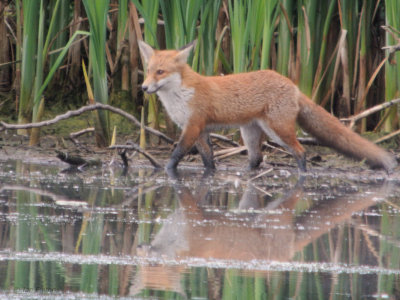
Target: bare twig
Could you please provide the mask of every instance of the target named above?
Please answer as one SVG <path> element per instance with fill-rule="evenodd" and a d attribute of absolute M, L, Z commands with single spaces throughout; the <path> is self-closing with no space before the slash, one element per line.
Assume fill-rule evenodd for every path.
<path fill-rule="evenodd" d="M 143 149 L 138 145 L 132 142 L 128 143 L 130 144 L 124 145 L 114 145 L 109 147 L 109 149 L 123 149 L 134 150 L 144 155 L 150 162 L 155 168 L 162 168 L 162 164 L 156 160 L 153 156 Z"/>
<path fill-rule="evenodd" d="M 384 50 L 389 50 L 390 53 L 397 52 L 395 51 L 400 51 L 400 43 L 395 45 L 389 46 L 385 46 L 381 48 Z"/>
<path fill-rule="evenodd" d="M 210 136 L 211 137 L 222 141 L 230 144 L 233 146 L 237 146 L 236 147 L 240 146 L 239 143 L 238 143 L 227 137 L 219 134 L 213 133 L 211 133 Z"/>
<path fill-rule="evenodd" d="M 382 28 L 383 29 L 389 33 L 392 37 L 392 38 L 398 42 L 396 45 L 392 45 L 381 47 L 385 50 L 388 49 L 390 54 L 396 51 L 400 51 L 400 32 L 391 26 L 381 26 Z"/>
<path fill-rule="evenodd" d="M 374 141 L 375 144 L 380 143 L 387 140 L 392 138 L 400 134 L 400 130 L 396 130 L 398 131 L 395 131 L 380 138 Z"/>
<path fill-rule="evenodd" d="M 262 143 L 264 145 L 269 148 L 273 149 L 286 154 L 291 155 L 289 152 L 281 148 L 277 147 L 276 147 L 272 145 L 266 141 Z"/>
<path fill-rule="evenodd" d="M 17 60 L 15 61 L 14 61 L 3 63 L 0 64 L 0 68 L 15 64 L 22 62 L 20 61 L 22 60 Z"/>
<path fill-rule="evenodd" d="M 219 159 L 221 159 L 232 156 L 238 154 L 247 149 L 246 146 L 242 146 L 238 147 L 234 147 L 227 149 L 225 149 L 215 152 L 214 156 Z"/>
<path fill-rule="evenodd" d="M 397 43 L 396 45 L 390 45 L 382 47 L 383 50 L 389 50 L 389 58 L 388 56 L 389 61 L 391 64 L 395 64 L 396 63 L 394 60 L 394 54 L 396 51 L 400 51 L 400 32 L 391 26 L 381 26 L 384 30 L 388 32 Z"/>
<path fill-rule="evenodd" d="M 387 102 L 377 105 L 349 118 L 344 118 L 340 120 L 346 122 L 350 122 L 349 128 L 350 127 L 351 128 L 354 126 L 355 122 L 372 114 L 381 110 L 385 109 L 398 103 L 400 103 L 400 98 L 398 98 Z"/>
<path fill-rule="evenodd" d="M 105 104 L 97 103 L 90 105 L 84 106 L 76 110 L 72 110 L 65 113 L 57 116 L 53 119 L 35 123 L 19 124 L 10 124 L 0 121 L 0 131 L 7 129 L 14 129 L 12 130 L 20 129 L 37 128 L 54 124 L 62 120 L 77 116 L 85 112 L 99 109 L 108 110 L 112 112 L 116 113 L 126 118 L 132 122 L 136 125 L 140 127 L 140 122 L 132 115 L 118 108 Z M 173 144 L 173 140 L 161 132 L 150 127 L 145 126 L 145 130 L 148 132 L 158 137 L 171 144 Z"/>
<path fill-rule="evenodd" d="M 94 132 L 95 128 L 94 127 L 91 127 L 84 129 L 76 132 L 70 133 L 69 137 L 72 139 L 74 139 L 82 135 L 87 133 Z"/>

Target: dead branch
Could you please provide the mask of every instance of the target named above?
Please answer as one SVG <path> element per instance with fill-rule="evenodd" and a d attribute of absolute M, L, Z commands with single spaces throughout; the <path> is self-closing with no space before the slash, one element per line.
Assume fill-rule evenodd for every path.
<path fill-rule="evenodd" d="M 239 143 L 238 143 L 227 137 L 219 134 L 214 133 L 210 133 L 210 137 L 213 138 L 223 141 L 223 142 L 231 144 L 232 146 L 236 146 L 236 147 L 240 146 Z"/>
<path fill-rule="evenodd" d="M 241 146 L 237 147 L 234 147 L 217 151 L 214 153 L 214 157 L 219 159 L 223 159 L 240 153 L 243 151 L 247 150 L 247 147 L 245 146 Z"/>
<path fill-rule="evenodd" d="M 390 139 L 400 134 L 400 130 L 396 130 L 398 131 L 395 131 L 380 138 L 374 141 L 375 144 L 380 143 Z"/>
<path fill-rule="evenodd" d="M 90 127 L 76 132 L 70 133 L 69 137 L 72 139 L 75 139 L 80 136 L 84 134 L 94 132 L 95 128 L 94 127 Z"/>
<path fill-rule="evenodd" d="M 388 32 L 392 37 L 392 38 L 398 42 L 396 45 L 390 45 L 382 47 L 382 49 L 386 50 L 390 50 L 389 51 L 390 54 L 400 50 L 400 32 L 391 26 L 381 26 L 381 28 Z"/>
<path fill-rule="evenodd" d="M 90 105 L 84 106 L 76 110 L 72 110 L 60 115 L 59 115 L 52 119 L 35 123 L 19 124 L 10 124 L 0 121 L 0 131 L 8 129 L 16 130 L 18 129 L 22 129 L 37 128 L 51 125 L 63 120 L 80 115 L 85 112 L 89 111 L 93 111 L 99 109 L 108 110 L 114 113 L 116 113 L 124 117 L 139 127 L 140 127 L 140 122 L 132 115 L 118 108 L 105 104 L 98 103 Z M 173 144 L 173 140 L 161 132 L 150 127 L 145 126 L 145 130 L 150 133 L 162 139 L 168 143 Z"/>
<path fill-rule="evenodd" d="M 130 143 L 126 145 L 114 145 L 109 147 L 109 149 L 119 149 L 119 150 L 123 149 L 134 150 L 144 155 L 156 169 L 162 168 L 162 164 L 157 161 L 153 156 L 143 149 L 138 145 L 132 142 L 128 142 Z M 126 163 L 125 161 L 124 164 Z"/>
<path fill-rule="evenodd" d="M 349 118 L 342 118 L 341 121 L 346 122 L 350 122 L 350 123 L 349 127 L 352 128 L 355 124 L 357 121 L 370 115 L 374 113 L 392 106 L 398 103 L 400 103 L 400 98 L 399 98 L 377 105 Z"/>
<path fill-rule="evenodd" d="M 390 64 L 396 64 L 394 57 L 394 55 L 396 51 L 400 51 L 400 32 L 391 26 L 380 26 L 387 32 L 388 32 L 397 43 L 396 45 L 388 45 L 381 48 L 384 50 L 388 50 L 389 55 L 388 57 Z"/>
<path fill-rule="evenodd" d="M 384 50 L 389 50 L 389 53 L 393 53 L 397 51 L 400 51 L 400 43 L 395 45 L 389 46 L 385 46 L 381 48 Z"/>

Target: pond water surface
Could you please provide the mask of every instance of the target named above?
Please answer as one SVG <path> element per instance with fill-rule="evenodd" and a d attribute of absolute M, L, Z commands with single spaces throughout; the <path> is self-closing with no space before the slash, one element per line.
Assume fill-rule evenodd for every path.
<path fill-rule="evenodd" d="M 344 176 L 310 175 L 299 179 L 298 175 L 273 171 L 258 178 L 250 178 L 255 175 L 232 171 L 218 171 L 212 176 L 204 177 L 201 171 L 187 170 L 182 172 L 179 179 L 168 178 L 164 172 L 154 173 L 152 169 L 131 169 L 124 175 L 120 169 L 95 168 L 81 172 L 62 172 L 62 166 L 30 164 L 19 161 L 0 161 L 0 298 L 54 299 L 133 298 L 170 299 L 400 299 L 400 187 L 398 182 L 386 180 L 384 176 L 371 179 L 356 179 Z"/>

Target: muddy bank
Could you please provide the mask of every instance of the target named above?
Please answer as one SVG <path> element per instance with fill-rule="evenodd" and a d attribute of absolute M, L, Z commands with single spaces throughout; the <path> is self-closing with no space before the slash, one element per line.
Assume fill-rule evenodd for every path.
<path fill-rule="evenodd" d="M 123 162 L 117 150 L 96 147 L 93 133 L 89 133 L 74 139 L 70 138 L 68 133 L 61 134 L 56 129 L 43 130 L 39 146 L 29 146 L 29 141 L 27 137 L 21 136 L 10 130 L 0 133 L 0 160 L 20 160 L 27 162 L 42 164 L 53 164 L 68 167 L 68 164 L 57 158 L 57 154 L 61 152 L 71 156 L 78 156 L 88 160 L 98 160 L 103 167 L 123 168 Z M 343 176 L 353 178 L 386 178 L 387 174 L 381 170 L 372 170 L 364 163 L 349 159 L 325 147 L 306 145 L 308 174 L 313 175 L 319 175 Z M 257 174 L 272 169 L 269 176 L 277 175 L 281 176 L 294 175 L 298 174 L 297 165 L 292 156 L 271 145 L 264 147 L 264 161 L 258 171 L 246 172 L 247 162 L 246 150 L 224 158 L 220 156 L 216 158 L 217 170 Z M 153 145 L 145 150 L 157 159 L 163 166 L 167 161 L 174 146 L 152 138 L 151 141 Z M 203 166 L 199 154 L 192 153 L 187 155 L 178 167 L 182 169 L 195 169 L 202 170 Z M 138 167 L 153 168 L 148 160 L 134 151 L 128 151 L 129 167 L 134 168 Z M 214 140 L 214 151 L 217 153 L 233 147 L 219 140 Z M 117 137 L 117 144 L 124 144 L 128 141 L 137 141 L 137 136 L 125 134 Z M 388 177 L 393 180 L 400 180 L 399 167 Z M 388 149 L 398 157 L 400 152 Z"/>

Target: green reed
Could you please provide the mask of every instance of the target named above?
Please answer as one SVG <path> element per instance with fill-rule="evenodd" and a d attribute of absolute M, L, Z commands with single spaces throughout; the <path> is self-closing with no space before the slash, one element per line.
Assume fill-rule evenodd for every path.
<path fill-rule="evenodd" d="M 23 9 L 23 24 L 29 24 L 29 26 L 23 26 L 22 40 L 21 67 L 20 92 L 19 105 L 18 123 L 27 123 L 31 121 L 31 115 L 33 104 L 32 93 L 34 84 L 35 72 L 35 60 L 37 49 L 37 37 L 39 14 L 40 2 L 34 1 L 24 0 L 22 5 Z"/>
<path fill-rule="evenodd" d="M 124 48 L 124 40 L 129 39 L 128 18 L 128 12 L 129 14 L 128 5 L 128 0 L 121 0 L 118 5 L 117 36 L 117 43 L 116 47 L 117 51 L 117 57 L 121 56 L 120 60 L 121 64 L 121 90 L 129 91 L 129 65 L 127 62 L 130 58 L 126 57 L 129 51 Z M 136 87 L 131 87 L 136 91 Z M 131 67 L 134 69 L 134 66 Z"/>
<path fill-rule="evenodd" d="M 159 48 L 158 37 L 157 39 L 158 21 L 158 15 L 160 8 L 160 1 L 158 0 L 147 1 L 131 0 L 145 21 L 143 27 L 144 39 L 147 43 L 156 48 Z M 149 95 L 145 94 L 144 97 L 147 105 L 146 108 L 146 113 L 144 112 L 142 113 L 143 119 L 145 116 L 150 127 L 157 128 L 159 127 L 160 119 L 159 111 L 160 107 L 155 95 Z M 142 134 L 142 142 L 140 146 L 145 149 L 146 143 L 143 135 Z M 140 39 L 143 37 L 138 37 L 136 38 Z"/>
<path fill-rule="evenodd" d="M 277 55 L 276 70 L 280 73 L 288 77 L 290 74 L 292 62 L 294 58 L 293 30 L 293 24 L 294 17 L 292 13 L 294 4 L 294 0 L 283 0 L 279 2 L 280 7 L 279 24 L 278 28 L 277 45 Z"/>
<path fill-rule="evenodd" d="M 276 0 L 269 1 L 263 2 L 263 5 L 261 6 L 261 10 L 264 14 L 261 15 L 264 20 L 263 29 L 261 54 L 260 69 L 266 69 L 271 67 L 272 60 L 271 57 L 271 49 L 274 45 L 274 40 L 273 36 L 276 29 L 276 21 L 278 17 L 279 13 L 279 2 L 280 1 Z"/>
<path fill-rule="evenodd" d="M 166 47 L 170 49 L 176 49 L 192 41 L 196 38 L 196 25 L 202 5 L 203 5 L 204 1 L 189 1 L 181 0 L 175 1 L 172 0 L 168 1 L 161 1 L 160 5 L 164 21 Z"/>
<path fill-rule="evenodd" d="M 232 48 L 231 52 L 233 68 L 234 73 L 238 73 L 246 71 L 249 63 L 249 55 L 248 55 L 250 46 L 249 43 L 249 33 L 250 27 L 249 23 L 251 18 L 250 14 L 250 10 L 248 6 L 250 5 L 248 1 L 240 0 L 234 0 L 228 2 L 229 13 L 230 19 L 231 41 Z"/>
<path fill-rule="evenodd" d="M 61 0 L 54 1 L 53 11 L 46 12 L 43 0 L 39 1 L 23 1 L 22 3 L 24 24 L 29 24 L 29 26 L 24 26 L 23 30 L 22 51 L 20 96 L 19 103 L 19 123 L 34 122 L 40 121 L 44 108 L 44 101 L 43 94 L 46 88 L 54 76 L 56 71 L 63 61 L 72 43 L 78 35 L 87 35 L 88 33 L 81 31 L 76 31 L 67 43 L 55 53 L 54 60 L 47 70 L 47 64 L 51 45 L 56 33 L 56 28 L 55 26 L 58 15 L 59 5 Z M 30 141 L 30 145 L 35 145 L 39 143 L 39 136 L 40 130 L 37 128 L 31 131 Z M 47 23 L 45 18 L 48 12 L 50 16 Z"/>
<path fill-rule="evenodd" d="M 106 65 L 106 36 L 107 16 L 109 5 L 109 0 L 102 0 L 94 1 L 84 0 L 83 2 L 90 25 L 90 34 L 89 57 L 90 63 L 93 73 L 93 85 L 95 101 L 105 104 L 108 104 L 108 91 Z M 98 111 L 97 113 L 100 121 L 96 124 L 96 141 L 98 145 L 104 147 L 109 145 L 111 139 L 110 134 L 110 124 L 108 111 Z"/>
<path fill-rule="evenodd" d="M 241 72 L 269 68 L 274 69 L 292 79 L 304 93 L 339 116 L 355 114 L 373 105 L 399 97 L 400 84 L 399 53 L 386 53 L 386 64 L 382 63 L 383 53 L 379 48 L 385 45 L 396 45 L 398 35 L 383 31 L 377 24 L 384 23 L 395 30 L 400 30 L 398 18 L 400 4 L 395 0 L 376 1 L 360 0 L 295 1 L 291 0 L 233 0 L 225 1 L 199 0 L 179 1 L 165 0 L 118 0 L 118 10 L 109 11 L 108 1 L 83 1 L 91 29 L 90 60 L 97 63 L 91 63 L 96 100 L 106 104 L 108 100 L 108 93 L 118 91 L 120 85 L 113 82 L 111 92 L 107 85 L 107 64 L 104 45 L 108 42 L 111 55 L 120 55 L 123 40 L 129 38 L 130 48 L 135 48 L 134 37 L 127 37 L 129 18 L 133 4 L 145 22 L 140 26 L 136 24 L 135 33 L 156 48 L 178 48 L 196 39 L 198 43 L 189 62 L 196 71 L 209 75 L 220 73 Z M 16 34 L 17 38 L 22 31 L 21 47 L 15 47 L 15 58 L 22 57 L 20 85 L 14 85 L 19 88 L 18 122 L 22 123 L 39 120 L 46 101 L 43 94 L 46 90 L 43 86 L 57 61 L 57 69 L 66 61 L 57 59 L 67 45 L 68 25 L 77 8 L 70 1 L 58 0 L 48 2 L 22 0 L 23 16 L 18 17 L 21 10 L 20 1 L 15 1 Z M 374 116 L 364 121 L 358 129 L 362 131 L 373 128 L 378 122 L 386 132 L 399 128 L 398 111 L 395 107 L 388 110 L 379 117 Z M 145 121 L 152 127 L 162 127 L 165 117 L 161 107 L 154 95 L 145 100 Z M 137 89 L 129 81 L 129 68 L 138 69 L 131 60 L 130 67 L 126 63 L 122 68 L 109 67 L 113 79 L 121 77 L 122 90 Z M 102 125 L 96 125 L 104 135 L 99 144 L 107 145 L 109 137 L 109 121 L 106 113 L 101 112 Z M 118 14 L 118 21 L 113 24 L 117 30 L 117 38 L 112 39 L 114 32 L 106 33 L 106 18 L 112 19 L 113 14 Z M 30 144 L 37 144 L 39 135 L 34 129 Z M 124 61 L 136 49 L 124 48 Z M 72 66 L 68 65 L 51 76 L 63 77 L 62 72 Z M 346 38 L 340 43 L 341 34 Z M 122 75 L 114 76 L 114 70 Z M 22 23 L 30 25 L 22 27 Z"/>
<path fill-rule="evenodd" d="M 389 101 L 400 96 L 400 51 L 391 54 L 387 53 L 389 58 L 385 65 L 385 100 Z M 400 38 L 400 22 L 399 17 L 400 9 L 400 5 L 399 1 L 393 0 L 386 0 L 385 3 L 386 21 L 386 25 L 393 29 L 391 34 L 388 30 L 385 35 L 387 45 L 394 45 L 399 42 L 394 38 Z M 384 129 L 389 132 L 399 126 L 398 107 L 394 107 L 387 110 L 384 116 L 385 118 Z"/>

